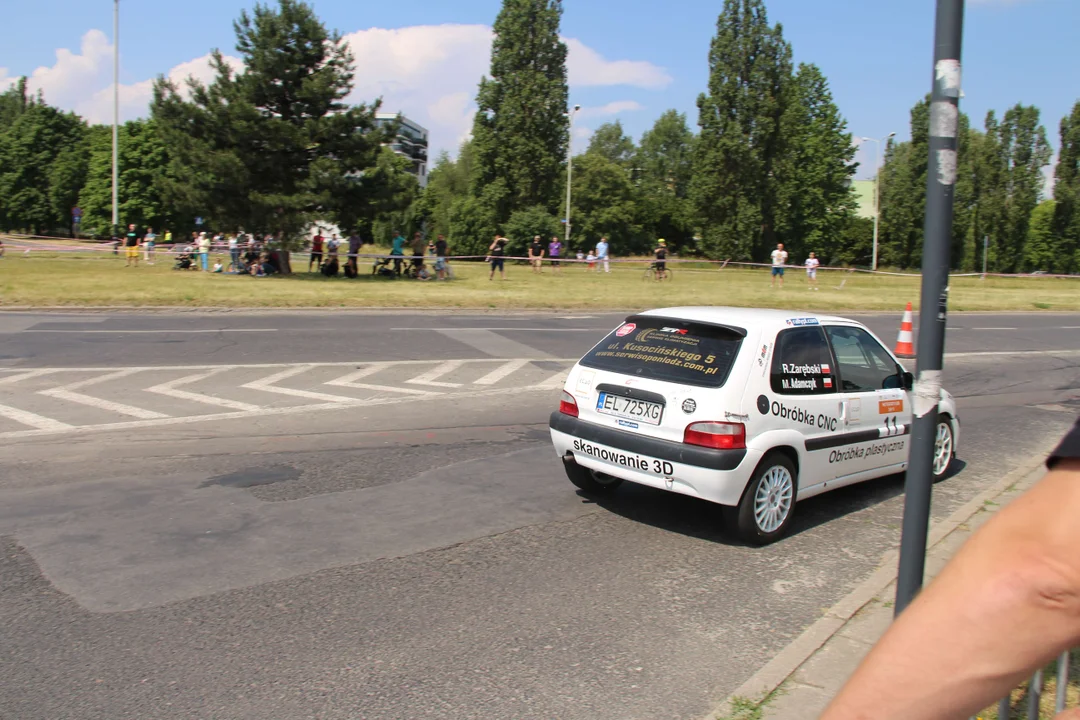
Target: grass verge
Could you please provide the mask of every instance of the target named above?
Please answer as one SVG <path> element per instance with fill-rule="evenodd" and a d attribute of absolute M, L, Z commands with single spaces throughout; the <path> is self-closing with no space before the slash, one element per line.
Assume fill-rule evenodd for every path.
<path fill-rule="evenodd" d="M 506 280 L 489 281 L 487 266 L 477 263 L 454 262 L 455 280 L 447 282 L 384 279 L 370 276 L 370 261 L 362 261 L 358 279 L 332 278 L 306 272 L 307 256 L 293 255 L 294 275 L 264 278 L 172 270 L 173 259 L 162 255 L 154 266 L 125 267 L 125 258 L 107 253 L 53 253 L 34 251 L 27 255 L 10 253 L 0 261 L 0 306 L 352 307 L 420 307 L 508 309 L 626 309 L 679 305 L 726 305 L 832 311 L 877 310 L 899 312 L 908 301 L 918 305 L 919 277 L 868 276 L 840 271 L 821 271 L 817 290 L 809 290 L 804 272 L 789 270 L 784 288 L 771 289 L 768 270 L 724 269 L 675 265 L 673 282 L 644 282 L 642 265 L 616 265 L 610 274 L 585 272 L 581 266 L 565 266 L 559 274 L 546 267 L 543 274 L 535 274 L 525 265 L 508 264 Z M 950 311 L 1080 311 L 1080 282 L 1053 278 L 954 278 L 951 284 Z"/>

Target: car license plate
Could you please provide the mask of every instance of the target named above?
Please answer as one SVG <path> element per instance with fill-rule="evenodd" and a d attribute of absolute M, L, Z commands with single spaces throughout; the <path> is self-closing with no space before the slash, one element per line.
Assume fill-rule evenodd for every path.
<path fill-rule="evenodd" d="M 663 409 L 663 405 L 653 402 L 635 399 L 607 393 L 600 393 L 596 408 L 597 412 L 615 417 L 642 422 L 654 425 L 660 425 Z"/>

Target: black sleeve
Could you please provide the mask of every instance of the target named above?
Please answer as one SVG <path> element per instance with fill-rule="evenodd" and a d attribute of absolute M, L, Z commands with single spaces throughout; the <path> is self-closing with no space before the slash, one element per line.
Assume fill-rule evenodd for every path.
<path fill-rule="evenodd" d="M 1076 459 L 1080 458 L 1080 417 L 1077 422 L 1065 436 L 1054 451 L 1052 452 L 1047 461 L 1047 467 L 1051 468 L 1059 461 L 1065 459 Z"/>

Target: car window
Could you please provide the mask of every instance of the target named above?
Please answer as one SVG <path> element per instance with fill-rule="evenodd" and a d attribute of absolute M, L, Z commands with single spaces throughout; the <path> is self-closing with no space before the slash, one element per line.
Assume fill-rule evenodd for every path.
<path fill-rule="evenodd" d="M 744 337 L 739 331 L 718 326 L 672 319 L 638 316 L 631 319 L 615 330 L 583 357 L 579 364 L 584 366 L 629 375 L 705 387 L 721 387 L 726 381 Z"/>
<path fill-rule="evenodd" d="M 826 331 L 837 361 L 842 386 L 841 390 L 845 392 L 859 392 L 902 387 L 902 378 L 900 369 L 886 350 L 865 330 L 854 327 L 828 326 Z"/>
<path fill-rule="evenodd" d="M 831 356 L 825 335 L 820 327 L 801 327 L 782 330 L 777 336 L 771 371 L 771 388 L 775 393 L 800 395 L 831 393 L 835 392 Z"/>

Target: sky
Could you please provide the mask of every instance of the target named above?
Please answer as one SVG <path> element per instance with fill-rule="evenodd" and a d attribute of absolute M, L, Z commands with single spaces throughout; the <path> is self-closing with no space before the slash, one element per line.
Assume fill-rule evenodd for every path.
<path fill-rule="evenodd" d="M 584 148 L 593 129 L 617 118 L 636 140 L 669 107 L 686 113 L 690 126 L 696 130 L 696 99 L 708 81 L 707 54 L 722 0 L 565 0 L 562 33 L 569 48 L 570 103 L 583 106 L 574 125 L 575 152 Z M 433 152 L 454 151 L 470 130 L 477 83 L 488 68 L 492 25 L 502 0 L 412 0 L 402 1 L 312 0 L 311 4 L 327 26 L 344 34 L 356 57 L 356 87 L 349 101 L 367 103 L 381 96 L 384 111 L 400 111 L 428 128 Z M 781 23 L 797 62 L 812 62 L 822 68 L 853 137 L 909 136 L 909 108 L 930 90 L 935 0 L 767 0 L 769 20 Z M 980 128 L 989 109 L 1000 114 L 1017 102 L 1039 106 L 1052 145 L 1058 145 L 1058 123 L 1080 97 L 1080 0 L 966 0 L 962 108 Z M 51 104 L 76 111 L 93 122 L 112 122 L 112 1 L 108 0 L 0 0 L 4 40 L 0 48 L 0 89 L 26 74 Z M 155 76 L 210 78 L 207 55 L 214 48 L 236 58 L 232 21 L 255 0 L 120 0 L 120 87 L 122 120 L 145 116 Z M 877 145 L 864 142 L 857 155 L 860 179 L 873 176 Z"/>

